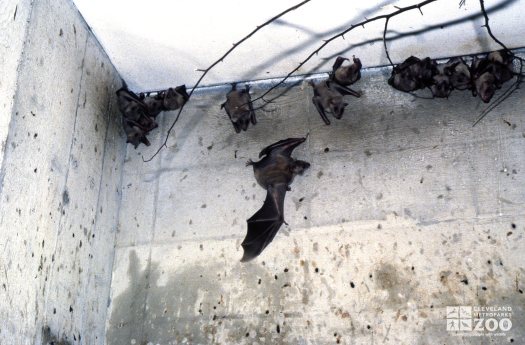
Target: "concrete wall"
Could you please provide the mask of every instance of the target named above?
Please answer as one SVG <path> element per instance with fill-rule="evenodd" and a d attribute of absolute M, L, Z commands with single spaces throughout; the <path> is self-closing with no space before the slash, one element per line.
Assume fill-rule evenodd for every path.
<path fill-rule="evenodd" d="M 1 3 L 2 26 L 2 49 L 9 54 L 1 54 L 2 138 L 6 143 L 2 149 L 0 179 L 0 344 L 38 344 L 51 342 L 65 344 L 94 344 L 102 342 L 104 331 L 119 201 L 121 193 L 120 182 L 124 150 L 124 140 L 113 95 L 120 82 L 118 75 L 73 4 L 64 0 L 42 1 L 9 1 Z"/>
<path fill-rule="evenodd" d="M 123 178 L 123 191 L 106 339 L 108 344 L 491 344 L 525 343 L 525 313 L 523 253 L 525 249 L 525 124 L 523 116 L 524 92 L 518 91 L 475 127 L 471 125 L 485 105 L 468 92 L 454 92 L 449 99 L 421 99 L 396 91 L 387 85 L 388 68 L 366 71 L 355 86 L 365 94 L 359 99 L 348 98 L 349 105 L 341 121 L 332 119 L 332 126 L 325 126 L 311 103 L 312 91 L 308 85 L 295 88 L 265 111 L 258 111 L 258 125 L 236 135 L 225 113 L 220 108 L 226 88 L 193 97 L 160 157 L 145 165 L 140 156 L 150 157 L 176 112 L 163 114 L 166 123 L 152 138 L 151 148 L 128 149 Z M 251 168 L 244 167 L 247 159 L 256 159 L 261 148 L 280 139 L 308 134 L 308 141 L 295 151 L 295 157 L 311 162 L 311 169 L 296 179 L 285 200 L 285 224 L 261 256 L 249 263 L 240 263 L 247 219 L 261 207 L 266 192 L 256 184 Z M 501 336 L 460 337 L 446 330 L 446 306 L 512 306 L 513 328 Z"/>

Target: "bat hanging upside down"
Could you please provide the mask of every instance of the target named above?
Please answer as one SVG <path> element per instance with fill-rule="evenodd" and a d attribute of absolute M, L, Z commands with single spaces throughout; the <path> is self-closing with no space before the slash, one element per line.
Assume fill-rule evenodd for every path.
<path fill-rule="evenodd" d="M 248 227 L 247 234 L 242 244 L 244 252 L 241 262 L 247 262 L 258 256 L 268 245 L 273 239 L 281 226 L 284 222 L 284 201 L 286 192 L 290 190 L 290 185 L 297 174 L 302 175 L 304 171 L 311 166 L 308 162 L 293 159 L 291 156 L 292 151 L 299 145 L 304 142 L 307 138 L 291 138 L 279 141 L 265 148 L 260 152 L 259 157 L 265 156 L 259 162 L 248 161 L 247 165 L 253 166 L 254 174 L 258 184 L 268 191 L 263 205 L 252 217 L 247 220 Z"/>
<path fill-rule="evenodd" d="M 228 93 L 226 102 L 220 106 L 225 109 L 235 129 L 236 133 L 240 133 L 241 129 L 246 132 L 250 122 L 254 125 L 257 123 L 255 113 L 253 108 L 249 91 L 249 86 L 245 85 L 245 89 L 237 90 L 236 83 L 232 83 L 232 89 Z"/>

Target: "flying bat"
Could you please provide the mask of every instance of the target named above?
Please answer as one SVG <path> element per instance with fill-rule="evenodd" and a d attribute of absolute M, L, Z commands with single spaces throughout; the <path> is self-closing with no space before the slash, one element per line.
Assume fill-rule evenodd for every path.
<path fill-rule="evenodd" d="M 240 133 L 241 129 L 246 132 L 250 122 L 254 125 L 257 123 L 255 113 L 251 102 L 251 98 L 249 92 L 249 87 L 247 84 L 243 90 L 237 90 L 236 84 L 234 83 L 231 90 L 228 93 L 226 97 L 227 99 L 225 103 L 221 104 L 221 108 L 225 109 L 235 129 L 236 133 Z"/>
<path fill-rule="evenodd" d="M 304 171 L 310 167 L 310 163 L 300 160 L 296 160 L 291 157 L 292 151 L 307 139 L 306 138 L 290 138 L 279 141 L 265 148 L 260 152 L 259 157 L 264 157 L 257 162 L 248 161 L 247 165 L 253 166 L 254 174 L 257 181 L 260 186 L 267 190 L 266 198 L 262 207 L 250 218 L 247 221 L 248 228 L 246 236 L 241 244 L 243 248 L 244 252 L 241 262 L 246 262 L 251 260 L 258 256 L 269 244 L 274 238 L 279 229 L 284 222 L 284 200 L 287 191 L 290 191 L 290 185 L 296 175 L 302 175 Z"/>

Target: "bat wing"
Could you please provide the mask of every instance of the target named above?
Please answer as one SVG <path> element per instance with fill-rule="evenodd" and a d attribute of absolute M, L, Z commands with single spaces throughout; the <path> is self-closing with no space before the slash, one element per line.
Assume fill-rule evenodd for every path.
<path fill-rule="evenodd" d="M 242 245 L 244 252 L 241 262 L 247 262 L 258 256 L 268 245 L 273 239 L 284 221 L 284 201 L 287 188 L 287 184 L 278 184 L 273 186 L 269 186 L 267 190 L 267 195 L 263 205 L 252 217 L 247 220 L 248 229 L 246 236 L 241 245 Z"/>
<path fill-rule="evenodd" d="M 323 106 L 320 100 L 319 101 L 319 96 L 314 96 L 312 99 L 312 101 L 316 109 L 320 115 L 322 119 L 325 123 L 326 125 L 330 125 L 330 122 L 327 116 Z"/>
<path fill-rule="evenodd" d="M 280 154 L 289 157 L 294 149 L 299 145 L 307 139 L 304 137 L 302 138 L 290 138 L 282 140 L 272 144 L 265 148 L 260 152 L 259 157 L 266 155 L 273 154 Z"/>
<path fill-rule="evenodd" d="M 351 95 L 359 98 L 361 95 L 360 93 L 347 87 L 342 85 L 335 82 L 334 83 L 330 83 L 329 87 L 335 90 L 341 94 L 342 95 Z"/>

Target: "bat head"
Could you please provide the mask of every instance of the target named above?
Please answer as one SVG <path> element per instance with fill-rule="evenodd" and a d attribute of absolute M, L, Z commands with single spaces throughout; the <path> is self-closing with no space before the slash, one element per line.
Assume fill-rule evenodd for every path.
<path fill-rule="evenodd" d="M 467 64 L 460 58 L 456 58 L 448 61 L 445 66 L 444 70 L 445 74 L 449 76 L 450 82 L 453 88 L 459 90 L 463 90 L 467 89 L 471 87 L 471 75 L 470 70 Z"/>
<path fill-rule="evenodd" d="M 449 77 L 443 74 L 438 74 L 433 77 L 434 82 L 433 83 L 430 87 L 432 93 L 434 97 L 441 98 L 448 98 L 452 90 L 452 87 L 450 83 Z"/>
<path fill-rule="evenodd" d="M 177 86 L 175 89 L 175 91 L 181 95 L 182 95 L 183 98 L 185 102 L 189 99 L 189 96 L 186 89 L 186 87 L 183 83 L 183 85 Z"/>
<path fill-rule="evenodd" d="M 496 80 L 493 74 L 488 72 L 486 72 L 478 78 L 474 82 L 476 90 L 483 102 L 488 103 L 494 95 L 496 88 L 495 84 Z"/>
<path fill-rule="evenodd" d="M 298 160 L 297 159 L 294 163 L 292 168 L 293 174 L 297 175 L 301 175 L 310 167 L 310 163 L 304 161 Z"/>
<path fill-rule="evenodd" d="M 185 87 L 184 85 L 174 89 L 170 88 L 165 92 L 162 103 L 165 110 L 174 110 L 180 107 L 185 103 L 188 98 Z M 178 91 L 177 88 L 181 88 L 181 92 Z"/>
<path fill-rule="evenodd" d="M 341 119 L 344 112 L 345 108 L 348 104 L 349 103 L 344 102 L 342 97 L 340 96 L 336 96 L 338 97 L 333 97 L 330 102 L 330 110 L 332 113 L 337 119 Z"/>
<path fill-rule="evenodd" d="M 127 139 L 126 143 L 130 143 L 134 146 L 135 150 L 141 142 L 147 146 L 150 146 L 150 143 L 145 134 L 139 127 L 135 126 L 124 126 L 125 132 L 126 130 Z"/>

